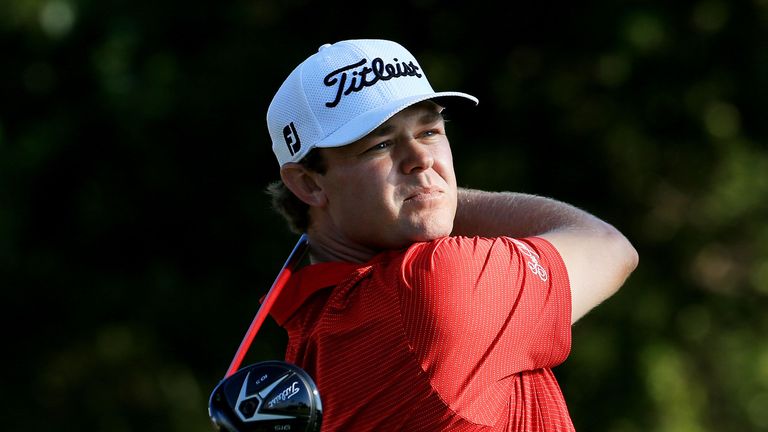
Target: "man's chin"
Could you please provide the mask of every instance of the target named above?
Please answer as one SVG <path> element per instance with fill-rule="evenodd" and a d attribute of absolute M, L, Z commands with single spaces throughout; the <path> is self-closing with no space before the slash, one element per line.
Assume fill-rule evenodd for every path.
<path fill-rule="evenodd" d="M 427 242 L 442 238 L 450 235 L 452 230 L 452 226 L 440 226 L 438 227 L 432 226 L 430 227 L 426 227 L 415 231 L 409 238 L 409 243 L 423 242 Z"/>

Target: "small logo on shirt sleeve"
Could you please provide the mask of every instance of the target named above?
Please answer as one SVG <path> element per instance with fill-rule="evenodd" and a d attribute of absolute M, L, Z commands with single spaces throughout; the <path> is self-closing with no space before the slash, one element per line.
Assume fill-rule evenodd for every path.
<path fill-rule="evenodd" d="M 548 281 L 548 276 L 547 271 L 539 264 L 540 256 L 533 251 L 524 243 L 514 239 L 510 239 L 519 249 L 521 253 L 528 257 L 527 265 L 533 274 L 537 276 L 543 281 Z"/>

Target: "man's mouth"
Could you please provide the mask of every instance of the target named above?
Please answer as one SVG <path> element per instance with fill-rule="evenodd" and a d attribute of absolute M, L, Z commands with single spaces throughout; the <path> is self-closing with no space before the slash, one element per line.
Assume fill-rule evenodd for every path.
<path fill-rule="evenodd" d="M 434 187 L 429 187 L 425 188 L 421 188 L 408 195 L 404 201 L 426 201 L 438 198 L 442 196 L 443 191 L 438 188 Z"/>

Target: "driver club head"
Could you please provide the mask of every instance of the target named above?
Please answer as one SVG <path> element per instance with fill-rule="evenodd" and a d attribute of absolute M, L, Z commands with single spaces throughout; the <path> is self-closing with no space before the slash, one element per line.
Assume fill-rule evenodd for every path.
<path fill-rule="evenodd" d="M 232 375 L 220 381 L 209 398 L 209 415 L 216 429 L 227 432 L 295 431 L 310 432 L 320 432 L 322 417 L 322 407 L 318 390 L 312 378 L 302 369 L 292 364 L 282 361 L 273 360 L 260 362 L 244 367 Z"/>

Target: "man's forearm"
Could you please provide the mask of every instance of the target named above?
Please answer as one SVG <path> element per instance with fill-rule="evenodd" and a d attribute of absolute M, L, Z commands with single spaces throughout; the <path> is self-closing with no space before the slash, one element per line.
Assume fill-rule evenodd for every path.
<path fill-rule="evenodd" d="M 638 254 L 628 239 L 613 226 L 571 205 L 548 198 L 512 192 L 486 192 L 474 190 L 459 189 L 457 213 L 454 225 L 454 235 L 491 237 L 505 236 L 517 238 L 539 236 L 550 242 L 557 250 L 566 266 L 572 299 L 571 322 L 575 322 L 619 289 L 638 263 Z"/>
<path fill-rule="evenodd" d="M 573 230 L 598 231 L 612 228 L 606 223 L 584 211 L 565 203 L 545 197 L 513 192 L 490 192 L 461 188 L 458 192 L 458 204 L 453 233 L 455 235 L 492 237 L 496 236 L 523 237 L 534 236 L 559 230 Z"/>

